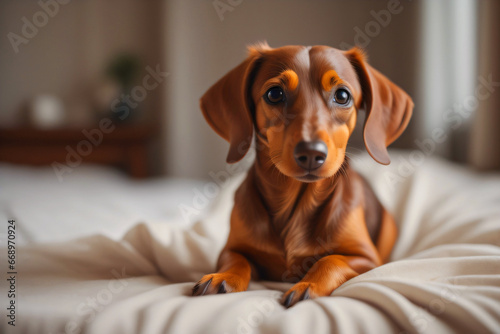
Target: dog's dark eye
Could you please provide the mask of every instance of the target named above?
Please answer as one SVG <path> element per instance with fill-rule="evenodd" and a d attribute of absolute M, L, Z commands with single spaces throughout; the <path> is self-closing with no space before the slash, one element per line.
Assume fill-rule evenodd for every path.
<path fill-rule="evenodd" d="M 283 91 L 282 88 L 277 86 L 278 87 L 273 87 L 268 90 L 265 95 L 265 99 L 267 103 L 271 104 L 275 104 L 279 103 L 283 101 L 285 96 Z"/>
<path fill-rule="evenodd" d="M 335 102 L 341 105 L 343 105 L 348 104 L 350 100 L 350 96 L 349 92 L 345 89 L 340 88 L 340 89 L 337 90 L 334 95 Z"/>

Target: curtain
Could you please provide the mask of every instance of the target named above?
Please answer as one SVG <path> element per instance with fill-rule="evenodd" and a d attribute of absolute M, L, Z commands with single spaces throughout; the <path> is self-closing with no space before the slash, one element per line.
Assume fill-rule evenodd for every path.
<path fill-rule="evenodd" d="M 415 110 L 412 122 L 416 128 L 414 142 L 416 149 L 421 151 L 427 155 L 437 154 L 459 162 L 466 162 L 469 140 L 468 136 L 476 106 L 470 106 L 468 97 L 473 95 L 476 83 L 477 71 L 477 0 L 426 0 L 421 2 L 420 25 L 420 45 L 417 66 L 420 70 L 416 74 L 419 88 L 415 95 Z"/>
<path fill-rule="evenodd" d="M 471 136 L 471 144 L 469 152 L 469 163 L 476 168 L 483 170 L 500 170 L 500 20 L 498 19 L 500 15 L 500 1 L 494 0 L 479 1 L 479 41 L 478 45 L 479 65 L 479 79 L 483 82 L 482 86 L 477 88 L 476 96 L 478 101 L 478 107 L 475 116 Z"/>

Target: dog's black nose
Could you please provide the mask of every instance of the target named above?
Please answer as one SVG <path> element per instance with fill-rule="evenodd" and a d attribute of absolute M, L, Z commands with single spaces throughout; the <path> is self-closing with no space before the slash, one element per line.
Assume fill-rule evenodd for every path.
<path fill-rule="evenodd" d="M 328 149 L 326 144 L 322 141 L 318 140 L 319 141 L 303 141 L 298 143 L 294 150 L 294 156 L 298 166 L 306 170 L 313 170 L 318 168 L 323 165 L 327 157 Z"/>

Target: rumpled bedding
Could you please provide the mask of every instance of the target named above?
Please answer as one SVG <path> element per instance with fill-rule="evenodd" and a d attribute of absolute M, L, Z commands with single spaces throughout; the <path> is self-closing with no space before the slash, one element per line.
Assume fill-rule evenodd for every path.
<path fill-rule="evenodd" d="M 68 240 L 25 244 L 17 249 L 17 314 L 15 327 L 8 325 L 5 315 L 0 324 L 2 333 L 305 333 L 500 333 L 500 175 L 482 175 L 436 158 L 412 159 L 411 153 L 391 152 L 393 163 L 388 166 L 379 166 L 366 155 L 352 157 L 352 164 L 372 185 L 383 204 L 394 214 L 399 226 L 399 237 L 391 257 L 391 262 L 348 281 L 328 296 L 301 302 L 287 310 L 279 302 L 282 293 L 290 288 L 292 284 L 266 281 L 251 282 L 247 292 L 197 297 L 190 297 L 192 285 L 205 274 L 213 272 L 218 255 L 227 238 L 234 192 L 244 176 L 233 178 L 222 190 L 204 215 L 193 224 L 171 221 L 145 221 L 130 225 L 122 238 L 99 233 Z M 36 212 L 31 212 L 31 222 L 15 220 L 19 226 L 37 225 Z M 93 210 L 82 196 L 80 210 Z M 0 254 L 6 254 L 4 237 Z M 6 301 L 1 304 L 6 315 Z M 3 279 L 2 290 L 8 288 Z M 8 292 L 1 291 L 2 300 Z M 28 201 L 25 210 L 31 210 Z M 4 259 L 1 268 L 7 268 Z"/>

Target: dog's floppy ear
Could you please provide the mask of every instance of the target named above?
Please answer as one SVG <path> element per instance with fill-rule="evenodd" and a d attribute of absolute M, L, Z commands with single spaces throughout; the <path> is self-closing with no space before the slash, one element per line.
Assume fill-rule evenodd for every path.
<path fill-rule="evenodd" d="M 413 108 L 413 102 L 409 95 L 383 75 L 368 64 L 365 60 L 364 54 L 362 50 L 356 47 L 344 53 L 356 71 L 362 87 L 362 98 L 366 112 L 366 116 L 363 133 L 366 149 L 373 159 L 382 164 L 386 165 L 390 163 L 390 159 L 387 151 L 387 147 L 398 138 L 407 126 L 411 117 Z"/>
<path fill-rule="evenodd" d="M 219 135 L 230 143 L 230 148 L 226 160 L 229 164 L 237 162 L 243 158 L 247 152 L 250 146 L 253 134 L 253 124 L 251 112 L 253 105 L 250 94 L 250 89 L 258 62 L 264 49 L 269 48 L 266 43 L 253 47 L 249 47 L 249 54 L 248 58 L 235 68 L 228 73 L 212 86 L 200 99 L 200 106 L 206 120 L 215 131 Z"/>

